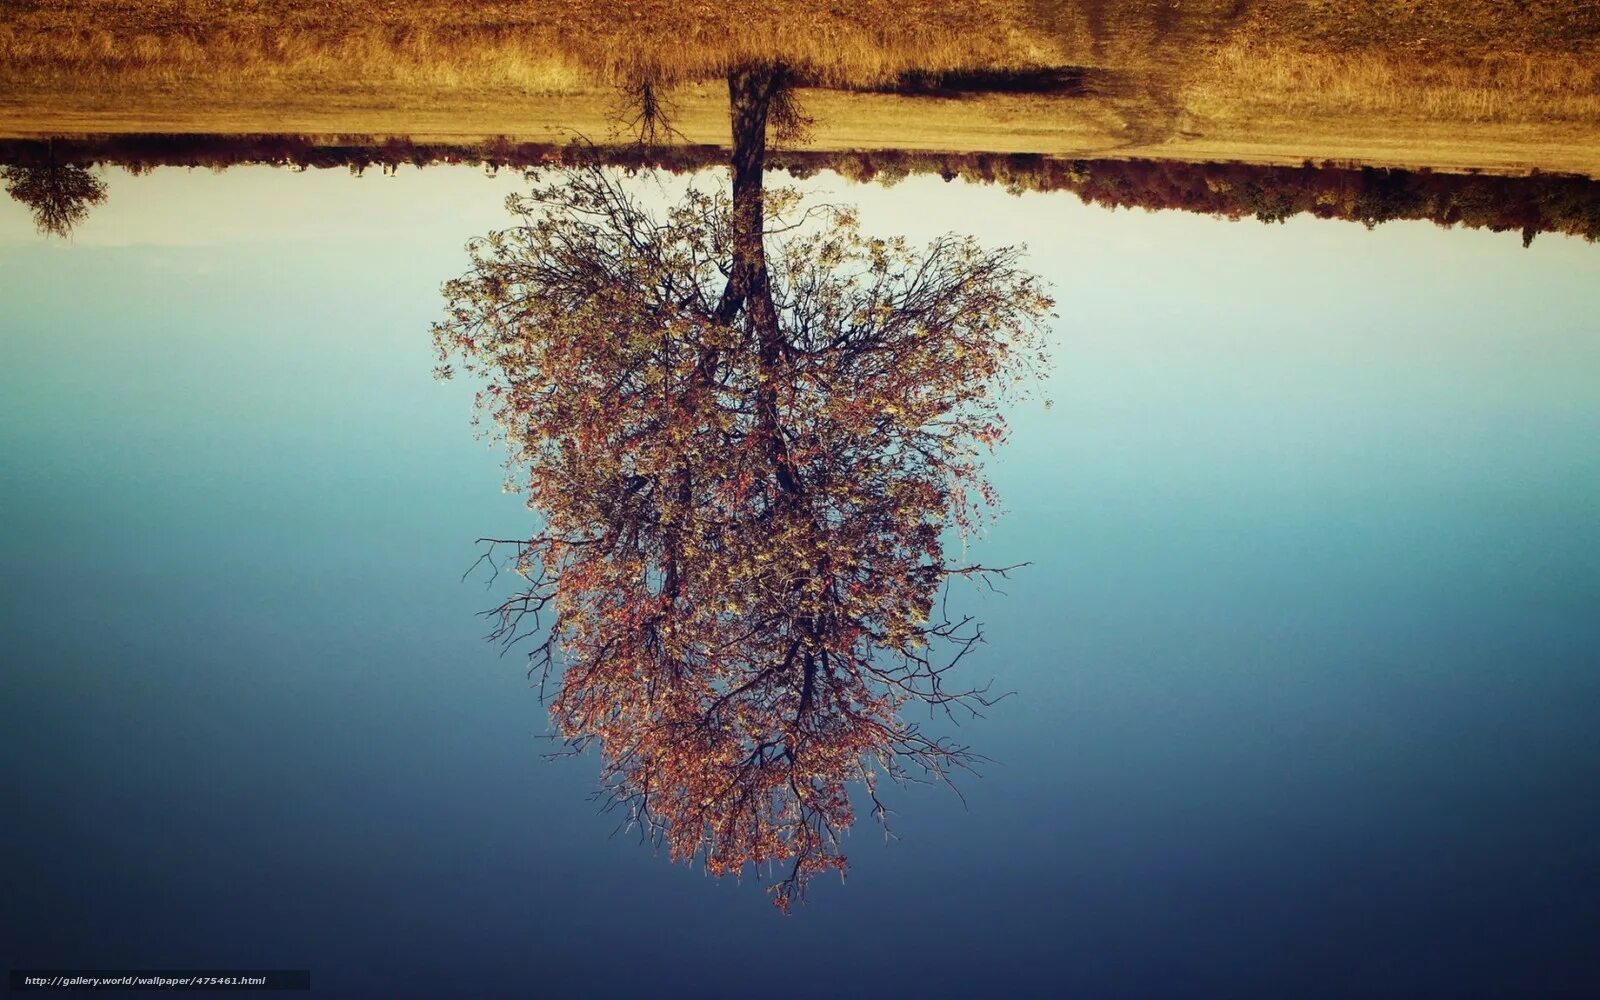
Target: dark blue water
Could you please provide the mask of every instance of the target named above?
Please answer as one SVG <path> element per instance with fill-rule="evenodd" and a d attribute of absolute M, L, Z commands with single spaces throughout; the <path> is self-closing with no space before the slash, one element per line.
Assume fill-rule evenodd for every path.
<path fill-rule="evenodd" d="M 544 762 L 543 714 L 518 662 L 482 643 L 483 581 L 460 582 L 480 535 L 525 532 L 530 515 L 500 489 L 499 453 L 470 434 L 468 387 L 431 382 L 427 331 L 466 240 L 503 222 L 498 203 L 512 182 L 444 168 L 389 179 L 247 171 L 114 178 L 115 196 L 66 246 L 33 240 L 19 214 L 0 215 L 0 520 L 5 878 L 0 958 L 11 967 L 309 967 L 318 993 L 336 996 L 1595 995 L 1600 985 L 1600 247 L 1546 236 L 1524 251 L 1515 236 L 1301 221 L 1282 226 L 1084 209 L 1068 199 L 912 180 L 890 190 L 812 185 L 861 204 L 868 229 L 922 239 L 951 226 L 996 243 L 1026 240 L 1060 300 L 1050 407 L 1022 405 L 1013 442 L 990 466 L 1006 511 L 971 547 L 986 562 L 1032 561 L 1000 594 L 957 593 L 989 633 L 967 676 L 1018 692 L 961 734 L 996 762 L 961 785 L 969 807 L 937 787 L 892 792 L 894 844 L 863 819 L 852 836 L 849 881 L 818 880 L 807 905 L 786 919 L 752 880 L 719 882 L 651 853 L 590 804 L 596 761 Z"/>

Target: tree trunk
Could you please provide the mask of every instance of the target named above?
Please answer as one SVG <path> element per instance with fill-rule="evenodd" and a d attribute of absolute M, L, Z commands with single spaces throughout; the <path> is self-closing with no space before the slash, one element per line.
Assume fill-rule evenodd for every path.
<path fill-rule="evenodd" d="M 784 495 L 798 496 L 801 486 L 794 472 L 779 420 L 776 391 L 783 354 L 777 312 L 772 298 L 764 245 L 764 174 L 767 120 L 770 103 L 780 84 L 780 71 L 771 65 L 737 69 L 728 75 L 733 149 L 731 159 L 733 195 L 733 263 L 729 285 L 719 312 L 731 320 L 742 305 L 749 319 L 759 357 L 760 383 L 757 388 L 756 409 L 760 432 L 765 439 L 778 484 Z"/>

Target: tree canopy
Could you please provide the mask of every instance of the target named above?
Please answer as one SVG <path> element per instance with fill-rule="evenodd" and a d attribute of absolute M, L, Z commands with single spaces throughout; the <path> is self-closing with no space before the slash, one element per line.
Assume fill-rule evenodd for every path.
<path fill-rule="evenodd" d="M 677 860 L 699 859 L 716 875 L 782 866 L 775 899 L 785 910 L 817 872 L 845 869 L 840 838 L 855 819 L 848 789 L 859 781 L 881 821 L 880 780 L 946 775 L 971 761 L 971 751 L 904 718 L 909 703 L 975 710 L 988 702 L 983 689 L 947 682 L 948 672 L 982 636 L 971 620 L 944 614 L 940 593 L 953 577 L 980 577 L 1006 569 L 951 564 L 943 550 L 946 529 L 971 529 L 991 497 L 979 461 L 1007 432 L 1001 408 L 1045 361 L 1042 324 L 1053 304 L 1014 248 L 986 249 L 970 238 L 946 236 L 923 248 L 865 234 L 849 208 L 804 205 L 795 191 L 765 191 L 748 130 L 764 130 L 769 80 L 730 80 L 736 136 L 733 196 L 693 188 L 665 214 L 647 212 L 612 171 L 593 165 L 537 178 L 530 193 L 509 200 L 519 224 L 471 244 L 469 271 L 446 285 L 447 315 L 433 330 L 445 376 L 458 364 L 483 381 L 479 409 L 509 446 L 508 470 L 544 523 L 538 536 L 490 542 L 511 549 L 526 586 L 492 612 L 498 639 L 533 641 L 533 670 L 558 682 L 549 702 L 555 731 L 575 750 L 598 746 L 605 794 Z"/>
<path fill-rule="evenodd" d="M 86 218 L 90 207 L 102 203 L 106 196 L 104 183 L 86 168 L 78 165 L 50 163 L 41 165 L 0 167 L 0 181 L 4 182 L 8 194 L 31 209 L 36 227 L 41 234 L 66 237 L 74 227 Z"/>

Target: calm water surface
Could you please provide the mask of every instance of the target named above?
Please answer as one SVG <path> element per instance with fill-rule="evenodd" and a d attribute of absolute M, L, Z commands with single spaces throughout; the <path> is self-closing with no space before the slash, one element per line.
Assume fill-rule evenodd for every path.
<path fill-rule="evenodd" d="M 483 579 L 460 580 L 480 535 L 528 533 L 531 515 L 501 490 L 500 453 L 469 430 L 470 386 L 432 382 L 428 331 L 467 239 L 508 223 L 500 203 L 519 181 L 441 166 L 388 178 L 251 169 L 110 176 L 114 195 L 65 244 L 36 238 L 23 208 L 0 203 L 0 543 L 7 877 L 0 959 L 16 967 L 310 967 L 318 991 L 337 996 L 458 995 L 1466 995 L 1600 992 L 1600 265 L 1600 246 L 1548 235 L 1524 251 L 1515 235 L 1296 220 L 1278 226 L 1084 208 L 1071 199 L 914 179 L 890 189 L 808 180 L 817 196 L 860 204 L 867 230 L 924 240 L 950 228 L 996 243 L 1025 242 L 1059 299 L 1048 397 L 1013 413 L 1014 440 L 989 464 L 1005 513 L 970 549 L 986 563 L 1032 562 L 998 594 L 956 591 L 990 637 L 962 666 L 1017 693 L 961 734 L 995 762 L 961 788 L 894 790 L 893 845 L 864 819 L 852 834 L 849 884 L 819 878 L 804 909 L 781 918 L 762 891 L 655 857 L 590 805 L 596 761 L 542 761 L 544 715 L 517 662 L 482 643 Z"/>

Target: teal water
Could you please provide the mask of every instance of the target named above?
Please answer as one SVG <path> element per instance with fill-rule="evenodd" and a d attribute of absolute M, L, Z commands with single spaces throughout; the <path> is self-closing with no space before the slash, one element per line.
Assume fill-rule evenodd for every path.
<path fill-rule="evenodd" d="M 10 967 L 306 967 L 328 995 L 1089 995 L 1592 994 L 1600 984 L 1600 264 L 1600 246 L 1544 235 L 1525 251 L 1515 235 L 1295 220 L 1281 226 L 1086 208 L 1067 198 L 913 179 L 888 189 L 809 180 L 817 196 L 860 203 L 866 229 L 924 240 L 948 228 L 1028 246 L 1059 299 L 1048 407 L 1022 404 L 1011 443 L 989 464 L 1004 514 L 972 547 L 987 563 L 1031 562 L 997 594 L 958 592 L 990 638 L 963 666 L 1015 693 L 961 735 L 995 762 L 961 788 L 896 790 L 893 844 L 863 820 L 852 836 L 848 884 L 819 880 L 805 909 L 780 918 L 757 885 L 715 881 L 652 854 L 589 804 L 595 760 L 544 762 L 543 713 L 517 662 L 482 643 L 483 580 L 462 581 L 479 535 L 525 532 L 531 516 L 501 490 L 500 454 L 469 430 L 470 388 L 432 382 L 428 330 L 467 239 L 501 225 L 514 178 L 440 167 L 389 178 L 247 169 L 108 176 L 114 195 L 65 243 L 35 238 L 20 207 L 0 204 L 0 607 L 8 875 L 0 956 Z"/>

